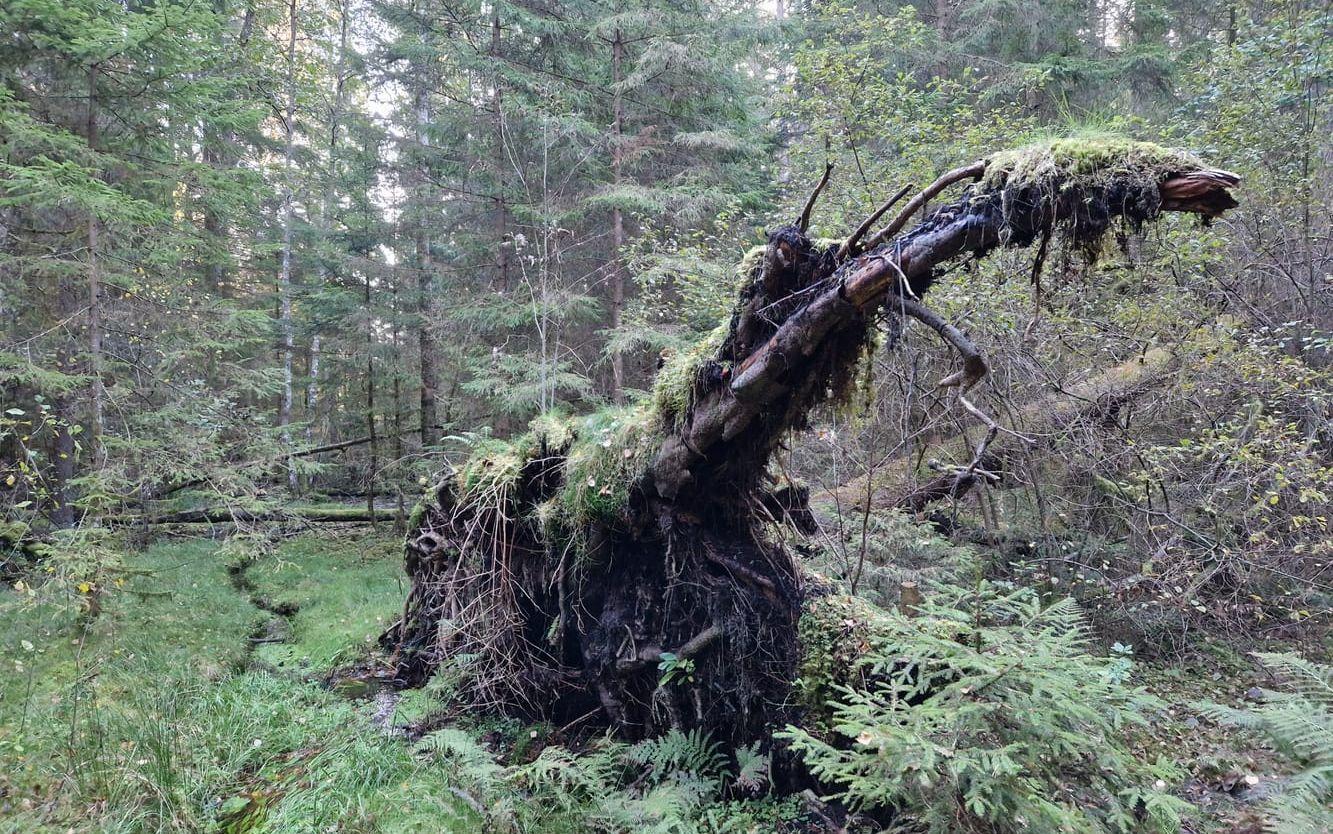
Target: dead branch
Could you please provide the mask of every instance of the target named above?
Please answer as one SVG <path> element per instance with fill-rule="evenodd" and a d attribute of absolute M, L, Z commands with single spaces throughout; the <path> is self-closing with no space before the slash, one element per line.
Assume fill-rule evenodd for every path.
<path fill-rule="evenodd" d="M 989 369 L 983 355 L 966 334 L 918 301 L 900 296 L 891 303 L 890 308 L 896 308 L 936 331 L 943 339 L 957 350 L 963 360 L 961 369 L 938 382 L 936 387 L 958 387 L 960 396 L 971 389 L 988 373 Z"/>
<path fill-rule="evenodd" d="M 859 245 L 860 241 L 880 218 L 912 189 L 913 185 L 909 183 L 903 187 L 862 222 L 858 227 L 840 246 L 836 256 L 838 261 L 842 261 L 852 255 L 859 254 L 862 249 Z"/>
<path fill-rule="evenodd" d="M 886 227 L 866 242 L 864 249 L 871 249 L 890 239 L 902 229 L 910 218 L 928 202 L 949 186 L 964 179 L 975 179 L 981 176 L 985 169 L 985 161 L 980 161 L 951 170 L 940 177 L 925 189 L 918 193 Z"/>
<path fill-rule="evenodd" d="M 807 199 L 797 224 L 798 229 L 803 233 L 807 233 L 813 209 L 819 196 L 828 183 L 834 166 L 832 162 L 827 162 L 823 173 L 817 185 Z"/>

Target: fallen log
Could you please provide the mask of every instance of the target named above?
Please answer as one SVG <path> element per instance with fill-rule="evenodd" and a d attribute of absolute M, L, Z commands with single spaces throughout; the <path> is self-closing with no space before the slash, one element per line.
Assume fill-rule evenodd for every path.
<path fill-rule="evenodd" d="M 364 507 L 328 508 L 311 508 L 295 507 L 255 510 L 221 507 L 177 511 L 145 518 L 130 519 L 128 521 L 153 525 L 172 524 L 208 524 L 261 522 L 290 520 L 312 523 L 365 523 L 395 520 L 397 513 L 393 509 L 377 509 L 372 511 Z"/>
<path fill-rule="evenodd" d="M 1172 209 L 1213 217 L 1232 205 L 1237 178 L 1181 153 L 1137 142 L 1064 140 L 993 156 L 949 173 L 914 197 L 864 254 L 811 240 L 800 223 L 779 228 L 741 263 L 743 280 L 733 316 L 694 349 L 668 357 L 648 401 L 575 419 L 544 415 L 520 439 L 482 443 L 468 462 L 433 490 L 413 517 L 405 562 L 412 584 L 402 616 L 382 637 L 403 684 L 421 684 L 445 661 L 467 662 L 463 694 L 476 705 L 562 721 L 598 712 L 607 725 L 630 738 L 670 727 L 697 727 L 739 742 L 759 737 L 789 716 L 790 689 L 802 651 L 797 628 L 808 596 L 804 573 L 770 527 L 777 505 L 783 517 L 800 517 L 767 467 L 780 442 L 820 403 L 848 398 L 860 363 L 873 346 L 877 315 L 933 317 L 920 301 L 952 258 L 982 256 L 1000 246 L 1026 246 L 1053 232 L 1091 251 L 1115 224 L 1135 228 Z M 936 330 L 966 355 L 963 369 L 940 383 L 956 389 L 958 406 L 989 421 L 965 396 L 986 365 L 968 359 L 966 336 L 943 325 Z M 965 179 L 973 184 L 905 234 L 897 234 L 919 207 Z M 666 675 L 650 660 L 689 650 L 690 674 Z"/>
<path fill-rule="evenodd" d="M 961 499 L 984 480 L 999 488 L 1015 485 L 1014 464 L 1023 459 L 1049 457 L 1056 461 L 1068 443 L 1088 431 L 1106 431 L 1125 407 L 1162 385 L 1178 364 L 1169 352 L 1161 348 L 1154 348 L 1078 384 L 1056 390 L 1020 408 L 1011 419 L 1016 429 L 1037 442 L 1032 449 L 1013 436 L 1005 436 L 989 446 L 979 466 L 973 471 L 967 466 L 950 466 L 933 459 L 927 465 L 939 474 L 923 483 L 917 482 L 916 460 L 927 455 L 931 448 L 963 447 L 967 444 L 966 436 L 938 431 L 928 432 L 874 473 L 869 489 L 866 476 L 860 476 L 811 499 L 829 509 L 863 511 L 869 494 L 872 509 L 900 508 L 910 513 L 919 513 L 935 502 Z"/>
<path fill-rule="evenodd" d="M 226 464 L 221 467 L 222 471 L 233 472 L 260 467 L 273 467 L 293 459 L 303 458 L 348 449 L 378 441 L 413 435 L 421 431 L 420 426 L 385 435 L 368 435 L 293 451 L 268 457 Z M 155 499 L 161 499 L 176 492 L 208 483 L 211 476 L 201 476 L 181 482 L 164 486 L 156 490 L 151 497 Z M 432 426 L 436 431 L 445 427 Z"/>

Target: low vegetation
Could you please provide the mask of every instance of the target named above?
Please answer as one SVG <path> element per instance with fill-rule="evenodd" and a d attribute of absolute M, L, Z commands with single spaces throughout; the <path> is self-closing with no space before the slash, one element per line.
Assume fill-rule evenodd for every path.
<path fill-rule="evenodd" d="M 78 628 L 79 602 L 45 599 L 35 589 L 5 591 L 0 612 L 5 673 L 0 691 L 0 830 L 18 832 L 106 831 L 365 832 L 665 832 L 817 831 L 842 812 L 813 798 L 776 789 L 791 754 L 765 744 L 730 750 L 696 730 L 631 744 L 591 731 L 457 712 L 446 672 L 423 689 L 394 693 L 365 673 L 383 663 L 373 642 L 401 601 L 394 538 L 344 532 L 298 535 L 266 547 L 263 540 L 170 539 L 124 560 L 131 575 L 84 632 Z M 834 593 L 816 598 L 802 627 L 805 662 L 796 688 L 809 706 L 783 736 L 821 780 L 821 794 L 849 806 L 848 830 L 871 831 L 904 815 L 935 831 L 1176 831 L 1177 821 L 1204 813 L 1187 803 L 1193 786 L 1243 764 L 1251 738 L 1225 729 L 1232 720 L 1268 733 L 1301 770 L 1287 778 L 1279 759 L 1266 756 L 1243 776 L 1286 788 L 1268 812 L 1294 832 L 1318 817 L 1327 789 L 1327 752 L 1315 728 L 1327 723 L 1327 668 L 1288 657 L 1263 657 L 1286 680 L 1258 710 L 1203 705 L 1185 748 L 1154 749 L 1141 743 L 1191 714 L 1190 699 L 1239 698 L 1257 671 L 1235 655 L 1226 660 L 1237 680 L 1199 689 L 1134 661 L 1130 647 L 1107 648 L 1088 632 L 1074 603 L 983 580 L 973 584 L 928 584 L 919 603 L 902 614 Z M 1229 800 L 1206 818 L 1259 813 L 1259 806 Z M 1206 747 L 1211 753 L 1197 761 L 1171 753 Z M 958 562 L 946 545 L 937 556 Z"/>

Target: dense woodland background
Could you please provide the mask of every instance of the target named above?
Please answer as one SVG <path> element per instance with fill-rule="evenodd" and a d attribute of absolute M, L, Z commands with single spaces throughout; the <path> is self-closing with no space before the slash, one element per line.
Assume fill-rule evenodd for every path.
<path fill-rule="evenodd" d="M 827 164 L 834 170 L 812 213 L 811 236 L 843 237 L 898 189 L 998 151 L 1055 136 L 1126 136 L 1181 148 L 1241 176 L 1240 206 L 1207 228 L 1188 215 L 1111 236 L 1096 256 L 1060 243 L 960 263 L 930 294 L 931 306 L 983 348 L 992 372 L 972 398 L 1006 428 L 989 451 L 1001 479 L 939 483 L 967 468 L 984 428 L 935 384 L 955 367 L 952 351 L 916 323 L 867 363 L 851 403 L 822 410 L 787 441 L 774 469 L 808 487 L 821 530 L 793 546 L 838 588 L 889 610 L 907 585 L 947 611 L 980 611 L 981 582 L 1032 592 L 1037 610 L 1072 593 L 1087 618 L 1069 628 L 1095 643 L 1030 651 L 1133 654 L 1154 664 L 1153 682 L 1195 681 L 1174 705 L 1278 685 L 1244 651 L 1292 652 L 1325 661 L 1333 574 L 1332 160 L 1333 9 L 1319 1 L 1171 0 L 699 1 L 511 0 L 0 0 L 0 575 L 8 585 L 0 752 L 16 764 L 0 781 L 0 825 L 19 830 L 465 830 L 476 823 L 521 830 L 628 830 L 687 817 L 700 830 L 816 830 L 850 823 L 823 802 L 771 796 L 740 755 L 695 742 L 689 761 L 632 747 L 656 769 L 701 777 L 686 813 L 664 817 L 645 781 L 612 777 L 616 764 L 566 752 L 559 802 L 542 792 L 556 755 L 528 751 L 524 727 L 500 765 L 470 736 L 436 723 L 427 756 L 453 756 L 484 790 L 429 774 L 393 734 L 350 734 L 352 706 L 268 672 L 294 662 L 308 683 L 353 660 L 402 605 L 397 548 L 421 491 L 493 441 L 521 435 L 538 414 L 580 415 L 649 397 L 657 369 L 729 320 L 742 254 L 798 215 Z M 1308 733 L 1327 742 L 1279 766 L 1245 739 L 1153 750 L 1185 768 L 1161 783 L 1207 811 L 1197 830 L 1271 823 L 1266 794 L 1232 807 L 1248 773 L 1321 766 L 1314 803 L 1291 812 L 1293 831 L 1329 830 L 1329 669 L 1304 667 L 1321 702 L 1300 714 Z M 1143 803 L 1124 818 L 1015 824 L 1035 813 L 985 792 L 943 813 L 930 791 L 865 788 L 890 781 L 794 732 L 852 811 L 913 807 L 930 830 L 1142 830 Z M 225 744 L 215 734 L 242 713 L 307 698 L 311 731 L 259 765 L 244 729 Z M 160 666 L 122 666 L 155 650 L 110 639 L 202 608 L 227 621 L 191 620 L 152 642 L 178 647 Z M 209 701 L 140 703 L 154 677 L 187 669 L 204 679 L 175 687 Z M 322 611 L 296 633 L 252 633 L 250 619 L 280 622 Z M 296 788 L 317 760 L 331 770 L 328 795 Z M 300 589 L 251 569 L 300 564 Z M 841 718 L 862 746 L 865 702 Z M 156 742 L 116 727 L 118 703 L 128 724 L 156 727 Z M 966 562 L 977 598 L 950 597 Z M 302 643 L 299 634 L 348 636 L 350 647 Z M 239 591 L 245 614 L 211 597 Z M 163 737 L 206 724 L 214 736 Z M 320 732 L 343 746 L 310 752 Z M 1021 621 L 1024 601 L 995 604 Z"/>

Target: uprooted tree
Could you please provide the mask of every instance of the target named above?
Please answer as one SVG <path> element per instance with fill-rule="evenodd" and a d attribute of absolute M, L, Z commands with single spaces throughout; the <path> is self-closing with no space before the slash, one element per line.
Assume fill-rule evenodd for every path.
<path fill-rule="evenodd" d="M 477 704 L 567 720 L 593 715 L 631 738 L 674 726 L 701 727 L 734 740 L 754 738 L 791 714 L 790 686 L 800 661 L 797 624 L 813 586 L 773 531 L 773 524 L 810 525 L 804 491 L 769 474 L 769 461 L 785 435 L 804 426 L 812 408 L 848 396 L 863 358 L 880 341 L 892 342 L 903 316 L 926 323 L 961 354 L 960 370 L 939 383 L 995 435 L 999 427 L 966 396 L 987 371 L 986 360 L 970 339 L 920 301 L 949 261 L 1037 243 L 1040 262 L 1053 235 L 1091 248 L 1116 226 L 1138 227 L 1167 211 L 1191 212 L 1209 219 L 1236 205 L 1230 193 L 1239 179 L 1180 152 L 1128 141 L 1061 140 L 998 154 L 948 173 L 914 196 L 879 233 L 869 234 L 892 200 L 841 243 L 816 243 L 806 233 L 816 188 L 797 223 L 776 230 L 742 261 L 737 302 L 731 319 L 699 344 L 666 359 L 650 398 L 577 419 L 545 414 L 515 441 L 484 443 L 421 504 L 408 534 L 406 565 L 412 584 L 402 617 L 383 637 L 404 683 L 416 685 L 446 668 L 460 672 L 464 692 Z M 906 233 L 901 228 L 945 189 L 964 180 L 972 183 Z M 979 466 L 986 452 L 983 440 L 972 465 Z"/>

